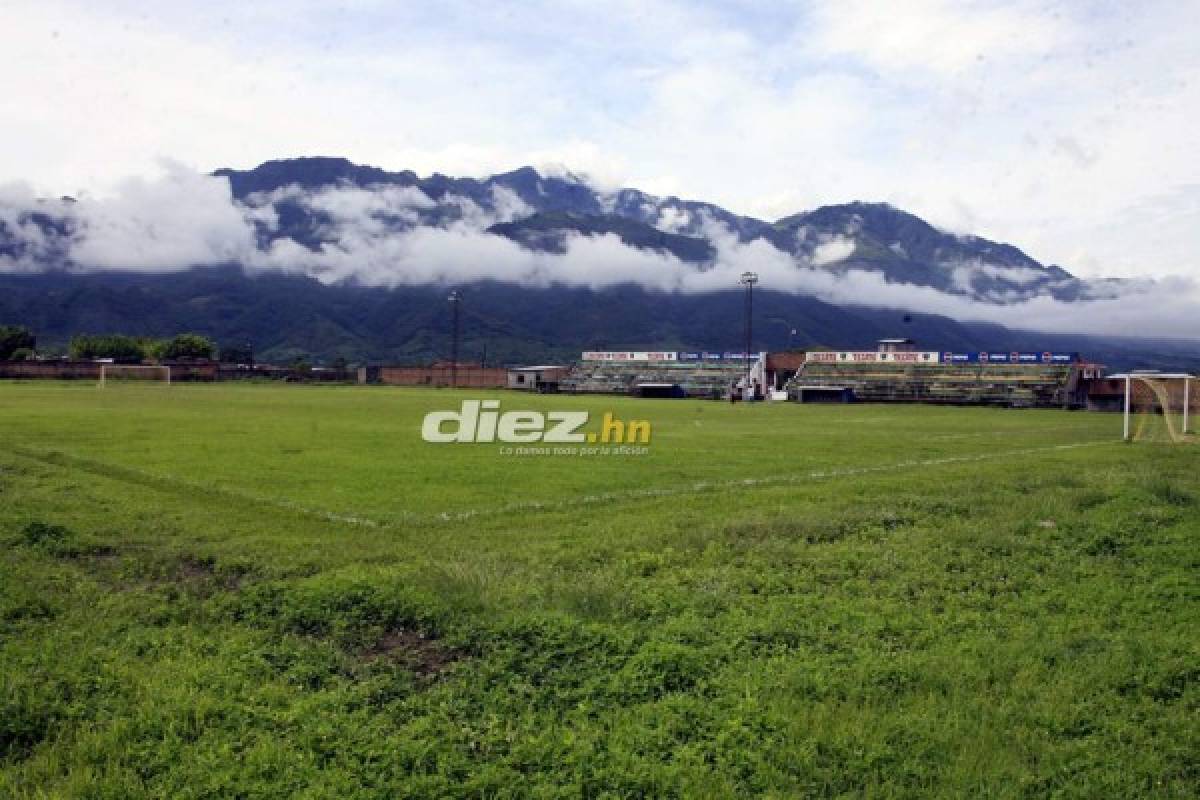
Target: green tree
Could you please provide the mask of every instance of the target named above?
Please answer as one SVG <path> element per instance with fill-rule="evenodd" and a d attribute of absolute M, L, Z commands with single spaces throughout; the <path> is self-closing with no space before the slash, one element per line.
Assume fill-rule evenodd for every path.
<path fill-rule="evenodd" d="M 159 357 L 163 360 L 191 359 L 204 360 L 214 359 L 216 353 L 216 348 L 213 342 L 207 338 L 198 334 L 187 333 L 176 336 L 166 342 Z"/>
<path fill-rule="evenodd" d="M 90 360 L 102 358 L 110 358 L 117 362 L 126 363 L 138 363 L 145 358 L 145 344 L 135 338 L 119 334 L 89 335 L 85 334 L 72 337 L 69 348 L 70 358 L 78 360 Z"/>
<path fill-rule="evenodd" d="M 169 340 L 148 338 L 141 338 L 137 340 L 142 350 L 144 358 L 156 362 L 161 362 L 164 358 L 164 353 Z"/>
<path fill-rule="evenodd" d="M 0 329 L 0 360 L 8 360 L 12 358 L 14 353 L 19 350 L 34 350 L 36 346 L 36 338 L 27 328 L 19 326 L 2 325 Z"/>

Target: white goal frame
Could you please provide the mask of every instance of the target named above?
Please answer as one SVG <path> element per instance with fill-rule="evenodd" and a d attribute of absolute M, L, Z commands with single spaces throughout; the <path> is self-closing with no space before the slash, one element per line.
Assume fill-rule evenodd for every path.
<path fill-rule="evenodd" d="M 137 365 L 107 364 L 101 364 L 98 388 L 105 388 L 108 378 L 108 369 L 124 371 L 133 370 L 147 370 L 165 372 L 165 385 L 171 386 L 171 367 L 163 365 Z"/>
<path fill-rule="evenodd" d="M 1133 381 L 1140 380 L 1147 382 L 1152 381 L 1183 381 L 1182 435 L 1187 435 L 1190 431 L 1190 422 L 1189 418 L 1191 395 L 1190 383 L 1197 377 L 1187 373 L 1165 373 L 1147 370 L 1118 374 L 1109 377 L 1116 379 L 1123 379 L 1125 383 L 1123 407 L 1123 440 L 1127 442 L 1131 440 L 1132 390 Z"/>

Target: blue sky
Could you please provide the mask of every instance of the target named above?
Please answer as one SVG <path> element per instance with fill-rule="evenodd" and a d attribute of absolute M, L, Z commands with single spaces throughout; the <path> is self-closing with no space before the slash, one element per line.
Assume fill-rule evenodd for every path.
<path fill-rule="evenodd" d="M 21 180 L 43 193 L 110 193 L 125 177 L 155 175 L 165 158 L 202 171 L 306 154 L 338 155 L 392 169 L 481 175 L 525 165 L 585 172 L 597 182 L 707 200 L 769 219 L 819 205 L 856 199 L 889 201 L 946 228 L 1004 239 L 1083 275 L 1200 275 L 1200 63 L 1198 3 L 843 2 L 437 2 L 92 2 L 9 0 L 0 44 L 7 89 L 0 110 L 0 182 Z"/>

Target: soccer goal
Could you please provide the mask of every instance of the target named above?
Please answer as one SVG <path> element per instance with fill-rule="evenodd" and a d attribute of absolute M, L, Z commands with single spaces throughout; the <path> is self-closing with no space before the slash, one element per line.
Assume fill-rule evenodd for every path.
<path fill-rule="evenodd" d="M 169 386 L 171 382 L 171 370 L 170 366 L 152 365 L 132 365 L 102 364 L 100 370 L 99 387 L 103 388 L 114 382 L 136 381 L 141 382 L 160 382 Z"/>
<path fill-rule="evenodd" d="M 1124 380 L 1123 435 L 1125 441 L 1147 441 L 1172 443 L 1197 442 L 1194 430 L 1195 417 L 1200 401 L 1196 389 L 1200 387 L 1191 385 L 1198 379 L 1187 373 L 1166 373 L 1154 371 L 1135 371 L 1111 377 Z"/>

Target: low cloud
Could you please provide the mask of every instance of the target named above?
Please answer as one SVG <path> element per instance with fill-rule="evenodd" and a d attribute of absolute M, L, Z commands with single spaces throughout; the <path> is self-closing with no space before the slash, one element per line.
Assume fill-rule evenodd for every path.
<path fill-rule="evenodd" d="M 834 304 L 902 309 L 1035 330 L 1126 335 L 1199 337 L 1200 285 L 1188 278 L 1088 283 L 1087 299 L 1069 303 L 1017 290 L 1033 283 L 1040 273 L 979 263 L 959 264 L 953 273 L 964 289 L 978 277 L 1002 278 L 1017 288 L 989 303 L 923 286 L 886 280 L 881 273 L 863 269 L 828 269 L 853 254 L 854 240 L 839 236 L 820 241 L 800 257 L 784 252 L 762 239 L 745 241 L 704 213 L 693 221 L 668 211 L 658 221 L 668 230 L 693 222 L 714 247 L 716 257 L 702 268 L 663 252 L 626 246 L 617 235 L 567 235 L 561 253 L 536 252 L 486 230 L 490 225 L 527 216 L 533 211 L 513 192 L 500 188 L 478 201 L 449 194 L 436 200 L 414 187 L 327 187 L 316 191 L 290 187 L 235 202 L 228 181 L 167 164 L 159 179 L 127 181 L 113 196 L 40 201 L 23 185 L 0 186 L 0 271 L 29 271 L 52 266 L 80 271 L 117 270 L 161 272 L 222 263 L 239 263 L 251 271 L 281 271 L 306 275 L 326 283 L 348 282 L 383 287 L 495 280 L 535 287 L 562 285 L 598 289 L 632 282 L 657 291 L 692 293 L 735 290 L 742 271 L 757 271 L 762 289 L 817 297 Z M 284 210 L 289 204 L 320 216 L 315 240 L 299 241 L 289 235 Z"/>
<path fill-rule="evenodd" d="M 254 246 L 253 230 L 247 225 L 244 212 L 231 203 L 228 186 L 214 179 L 174 165 L 166 165 L 166 175 L 157 180 L 132 179 L 121 185 L 116 196 L 100 199 L 85 196 L 68 205 L 67 215 L 74 223 L 75 234 L 70 252 L 72 261 L 94 268 L 152 270 L 164 266 L 175 269 L 198 265 L 234 262 Z"/>

